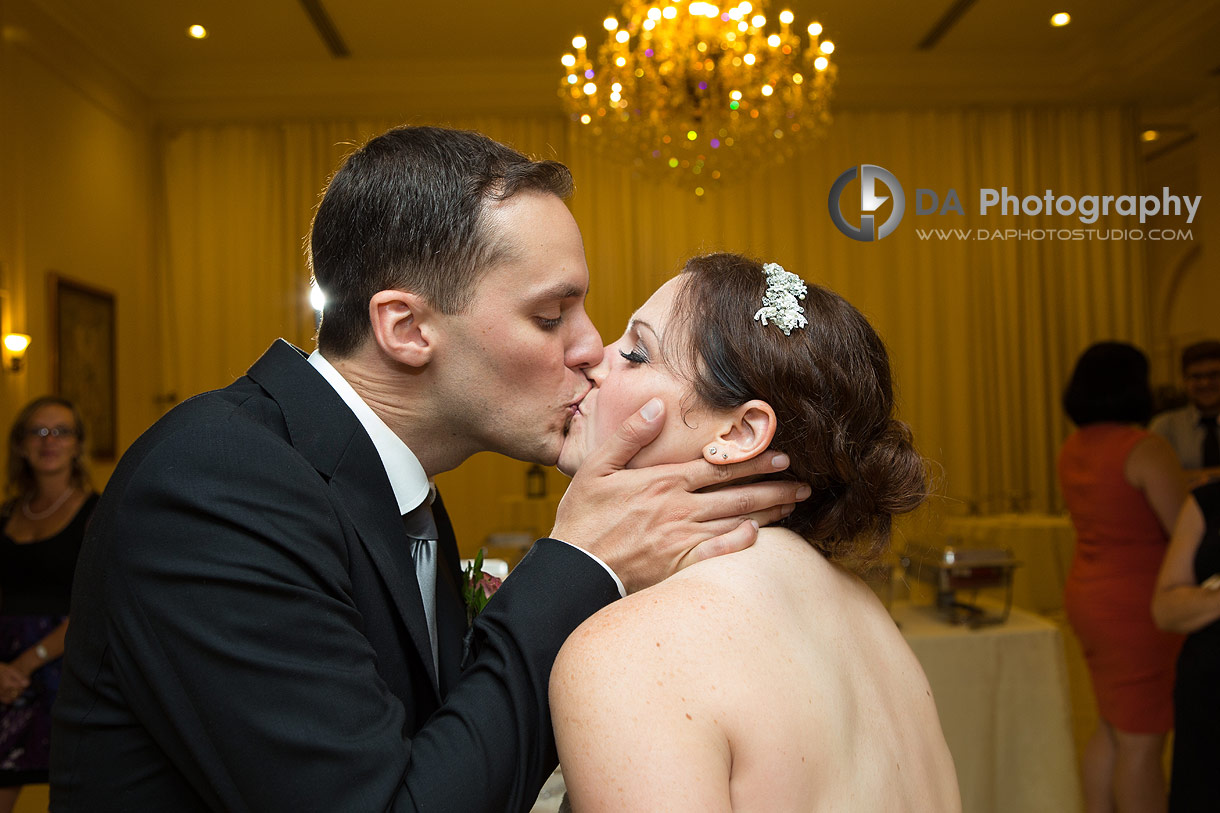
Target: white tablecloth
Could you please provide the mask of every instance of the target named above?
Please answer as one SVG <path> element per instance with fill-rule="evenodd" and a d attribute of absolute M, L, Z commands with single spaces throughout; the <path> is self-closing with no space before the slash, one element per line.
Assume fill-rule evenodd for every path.
<path fill-rule="evenodd" d="M 957 771 L 964 813 L 1072 813 L 1081 809 L 1081 795 L 1072 736 L 1068 684 L 1060 631 L 1053 623 L 1014 607 L 1007 623 L 975 630 L 942 622 L 933 608 L 901 602 L 890 611 L 929 678 L 943 728 Z"/>

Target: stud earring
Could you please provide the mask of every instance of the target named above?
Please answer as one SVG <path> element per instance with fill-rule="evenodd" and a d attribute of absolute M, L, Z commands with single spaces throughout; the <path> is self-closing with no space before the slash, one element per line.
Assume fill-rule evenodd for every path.
<path fill-rule="evenodd" d="M 722 454 L 722 458 L 725 460 L 729 459 L 728 458 L 727 452 L 726 454 Z"/>
<path fill-rule="evenodd" d="M 717 452 L 717 448 L 713 446 L 714 447 L 710 447 L 709 452 L 710 454 L 714 456 Z"/>

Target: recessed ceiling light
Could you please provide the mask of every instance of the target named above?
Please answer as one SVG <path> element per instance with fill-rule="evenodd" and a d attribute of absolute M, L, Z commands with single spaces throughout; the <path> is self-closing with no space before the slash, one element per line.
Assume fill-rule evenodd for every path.
<path fill-rule="evenodd" d="M 1062 27 L 1068 25 L 1071 20 L 1071 15 L 1066 12 L 1059 12 L 1052 15 L 1050 19 L 1051 25 L 1055 27 Z"/>
<path fill-rule="evenodd" d="M 1148 142 L 1156 141 L 1159 137 L 1159 132 L 1154 129 L 1147 129 L 1141 133 L 1141 141 Z"/>
<path fill-rule="evenodd" d="M 196 24 L 190 26 L 187 30 L 188 36 L 197 39 L 202 39 L 208 36 L 207 30 L 201 25 Z"/>

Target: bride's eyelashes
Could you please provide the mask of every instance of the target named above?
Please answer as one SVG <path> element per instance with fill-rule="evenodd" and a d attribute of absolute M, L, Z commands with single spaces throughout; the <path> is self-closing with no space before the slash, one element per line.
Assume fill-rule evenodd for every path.
<path fill-rule="evenodd" d="M 620 356 L 633 365 L 646 364 L 650 362 L 650 358 L 642 345 L 638 345 L 629 352 L 619 351 Z"/>

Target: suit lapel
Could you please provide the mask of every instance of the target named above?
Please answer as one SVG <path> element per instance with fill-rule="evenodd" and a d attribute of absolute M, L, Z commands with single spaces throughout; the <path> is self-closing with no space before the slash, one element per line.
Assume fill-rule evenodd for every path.
<path fill-rule="evenodd" d="M 362 429 L 354 438 L 348 453 L 341 461 L 331 480 L 331 487 L 345 506 L 364 546 L 380 575 L 418 653 L 434 689 L 438 689 L 439 682 L 433 662 L 431 646 L 420 588 L 413 572 L 403 573 L 389 546 L 398 545 L 409 551 L 410 542 L 397 509 L 393 492 L 375 449 Z"/>
<path fill-rule="evenodd" d="M 459 677 L 463 637 L 466 630 L 466 608 L 461 596 L 461 575 L 460 560 L 455 535 L 439 493 L 432 507 L 438 530 L 438 546 L 439 550 L 436 598 L 436 612 L 439 655 L 441 695 L 445 695 Z"/>
<path fill-rule="evenodd" d="M 438 683 L 419 584 L 411 573 L 404 577 L 389 546 L 410 544 L 400 517 L 393 491 L 374 445 L 353 413 L 300 351 L 280 339 L 251 368 L 248 375 L 275 399 L 285 419 L 293 446 L 327 479 L 340 504 L 344 506 L 361 542 L 379 574 L 413 644 L 439 702 Z M 450 539 L 453 533 L 446 516 L 445 523 Z"/>

